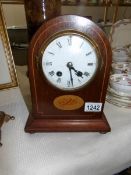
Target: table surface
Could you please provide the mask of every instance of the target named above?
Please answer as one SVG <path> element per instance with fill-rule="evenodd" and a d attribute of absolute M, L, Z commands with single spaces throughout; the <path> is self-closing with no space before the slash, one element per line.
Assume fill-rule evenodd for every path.
<path fill-rule="evenodd" d="M 25 124 L 29 114 L 19 88 L 8 89 L 8 90 L 0 91 L 0 111 L 3 111 L 11 115 L 15 116 L 15 120 L 4 124 L 2 128 L 2 141 L 3 145 L 0 149 L 0 174 L 3 175 L 71 175 L 112 175 L 130 166 L 131 164 L 131 109 L 120 108 L 106 102 L 104 110 L 108 121 L 110 124 L 112 131 L 106 134 L 84 132 L 82 133 L 41 133 L 29 134 L 24 132 Z"/>

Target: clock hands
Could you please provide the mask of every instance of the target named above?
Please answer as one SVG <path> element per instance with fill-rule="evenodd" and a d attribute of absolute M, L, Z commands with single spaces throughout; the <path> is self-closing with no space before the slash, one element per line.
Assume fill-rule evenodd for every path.
<path fill-rule="evenodd" d="M 73 80 L 72 73 L 71 69 L 72 71 L 72 66 L 73 66 L 71 62 L 69 62 L 68 61 L 67 66 L 69 68 L 70 76 L 70 80 L 73 87 Z"/>
<path fill-rule="evenodd" d="M 73 71 L 74 69 L 75 74 L 79 77 L 84 78 L 82 77 L 83 73 L 80 71 L 76 70 L 73 66 L 72 62 L 68 62 L 67 64 L 67 68 L 68 66 L 70 73 L 72 69 Z"/>
<path fill-rule="evenodd" d="M 78 71 L 73 67 L 72 66 L 72 70 L 74 70 L 76 75 L 79 77 L 83 78 L 82 75 L 84 74 L 80 71 Z"/>

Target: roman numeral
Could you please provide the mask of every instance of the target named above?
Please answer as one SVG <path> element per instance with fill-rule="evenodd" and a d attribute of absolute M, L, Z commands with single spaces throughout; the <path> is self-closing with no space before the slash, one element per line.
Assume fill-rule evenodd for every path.
<path fill-rule="evenodd" d="M 62 48 L 62 46 L 60 42 L 56 42 L 57 46 L 60 48 Z"/>
<path fill-rule="evenodd" d="M 81 81 L 82 80 L 78 79 L 78 82 L 81 83 Z"/>
<path fill-rule="evenodd" d="M 84 72 L 84 75 L 88 77 L 90 74 L 88 72 Z"/>
<path fill-rule="evenodd" d="M 54 71 L 50 71 L 49 74 L 51 76 L 52 76 L 56 73 Z"/>
<path fill-rule="evenodd" d="M 88 66 L 93 66 L 93 63 L 88 63 Z"/>
<path fill-rule="evenodd" d="M 84 42 L 82 42 L 80 46 L 80 48 L 83 46 Z"/>
<path fill-rule="evenodd" d="M 86 56 L 90 55 L 92 52 L 91 50 L 89 53 L 86 53 Z"/>
<path fill-rule="evenodd" d="M 69 81 L 67 81 L 67 86 L 70 87 L 71 86 L 71 82 Z"/>
<path fill-rule="evenodd" d="M 46 64 L 45 62 L 46 66 L 52 66 L 52 62 L 46 62 Z"/>
<path fill-rule="evenodd" d="M 71 47 L 72 43 L 72 36 L 68 36 L 70 37 L 66 40 L 68 40 L 68 43 Z"/>
<path fill-rule="evenodd" d="M 48 52 L 49 54 L 54 55 L 56 55 L 52 52 Z"/>
<path fill-rule="evenodd" d="M 58 78 L 57 81 L 57 83 L 61 83 L 61 78 Z"/>

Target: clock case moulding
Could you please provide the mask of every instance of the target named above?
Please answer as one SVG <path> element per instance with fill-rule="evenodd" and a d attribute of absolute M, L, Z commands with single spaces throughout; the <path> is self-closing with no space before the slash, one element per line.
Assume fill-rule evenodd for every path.
<path fill-rule="evenodd" d="M 35 34 L 30 44 L 29 50 L 28 63 L 30 87 L 31 91 L 32 103 L 32 110 L 29 115 L 25 128 L 25 131 L 30 133 L 37 132 L 63 132 L 68 131 L 72 132 L 76 131 L 80 132 L 83 131 L 96 132 L 100 132 L 105 133 L 111 130 L 107 120 L 103 111 L 104 107 L 109 78 L 112 59 L 112 54 L 110 44 L 106 36 L 102 30 L 94 23 L 90 20 L 79 16 L 73 15 L 63 15 L 50 20 L 42 25 Z M 40 54 L 41 46 L 45 44 L 50 38 L 56 35 L 56 33 L 67 32 L 79 33 L 85 37 L 89 38 L 94 44 L 99 53 L 100 57 L 98 59 L 100 65 L 99 66 L 95 76 L 91 82 L 82 88 L 74 91 L 63 91 L 58 89 L 54 87 L 49 83 L 43 75 L 40 64 Z M 86 102 L 95 102 L 102 103 L 102 108 L 101 112 L 84 112 L 84 105 L 78 109 L 74 110 L 61 110 L 55 107 L 53 104 L 54 99 L 63 95 L 73 95 L 77 96 L 81 98 Z"/>

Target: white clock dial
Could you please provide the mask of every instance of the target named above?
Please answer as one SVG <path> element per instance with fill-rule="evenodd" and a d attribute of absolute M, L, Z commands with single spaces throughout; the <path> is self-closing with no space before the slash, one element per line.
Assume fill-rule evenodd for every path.
<path fill-rule="evenodd" d="M 47 46 L 44 50 L 42 54 L 42 69 L 44 74 L 46 78 L 51 84 L 60 89 L 65 90 L 73 90 L 78 89 L 84 86 L 85 85 L 92 79 L 96 72 L 98 65 L 98 56 L 95 49 L 89 40 L 85 39 L 85 38 L 78 34 L 74 34 L 70 33 L 72 34 L 65 34 L 61 36 L 58 36 L 54 39 L 49 42 Z"/>

